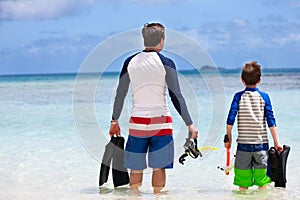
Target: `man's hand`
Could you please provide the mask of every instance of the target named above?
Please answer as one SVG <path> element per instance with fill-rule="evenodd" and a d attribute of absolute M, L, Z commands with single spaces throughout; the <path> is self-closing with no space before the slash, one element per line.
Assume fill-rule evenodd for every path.
<path fill-rule="evenodd" d="M 188 128 L 189 132 L 193 133 L 192 134 L 192 138 L 194 139 L 197 139 L 198 137 L 198 130 L 194 127 L 193 123 L 192 125 L 189 125 Z"/>
<path fill-rule="evenodd" d="M 113 135 L 120 136 L 120 128 L 117 120 L 113 120 L 112 119 L 110 128 L 109 133 L 110 137 L 111 137 L 115 136 Z"/>

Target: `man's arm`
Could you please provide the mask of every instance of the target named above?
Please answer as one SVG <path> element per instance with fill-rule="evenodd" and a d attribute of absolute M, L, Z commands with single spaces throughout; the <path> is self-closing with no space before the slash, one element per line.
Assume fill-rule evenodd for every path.
<path fill-rule="evenodd" d="M 121 112 L 123 108 L 125 98 L 127 94 L 130 82 L 129 75 L 127 69 L 129 62 L 130 61 L 132 57 L 129 57 L 124 63 L 119 77 L 119 81 L 114 102 L 113 109 L 112 119 L 109 133 L 111 138 L 114 135 L 120 135 L 120 128 L 118 122 Z"/>
<path fill-rule="evenodd" d="M 168 65 L 165 65 L 166 73 L 166 81 L 170 97 L 173 104 L 178 113 L 180 114 L 183 120 L 188 127 L 188 131 L 192 132 L 192 136 L 195 140 L 198 136 L 198 131 L 195 126 L 194 128 L 193 122 L 188 111 L 188 109 L 184 98 L 181 92 L 177 73 L 175 66 L 173 62 L 172 62 L 168 64 L 173 65 L 172 67 Z"/>
<path fill-rule="evenodd" d="M 127 72 L 125 73 L 120 75 L 119 79 L 119 83 L 116 92 L 115 100 L 114 102 L 113 109 L 112 120 L 118 120 L 120 116 L 121 112 L 123 108 L 125 98 L 127 94 L 130 82 L 129 76 Z"/>
<path fill-rule="evenodd" d="M 114 103 L 113 108 L 112 120 L 118 120 L 120 116 L 123 106 L 125 98 L 127 94 L 130 82 L 130 80 L 127 68 L 128 68 L 129 63 L 131 60 L 136 54 L 134 54 L 126 59 L 124 63 L 119 77 L 119 81 L 117 89 Z"/>
<path fill-rule="evenodd" d="M 166 81 L 170 97 L 173 104 L 178 113 L 179 113 L 187 126 L 188 126 L 194 123 L 193 122 L 188 111 L 188 109 L 184 98 L 182 95 L 178 79 L 178 77 L 176 69 L 173 68 L 168 66 L 165 66 L 166 72 Z"/>

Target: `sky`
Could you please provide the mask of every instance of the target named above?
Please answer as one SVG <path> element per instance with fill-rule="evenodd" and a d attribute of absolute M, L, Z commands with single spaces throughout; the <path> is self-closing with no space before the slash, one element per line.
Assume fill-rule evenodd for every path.
<path fill-rule="evenodd" d="M 300 0 L 193 0 L 63 0 L 0 0 L 0 74 L 64 73 L 76 73 L 87 56 L 100 43 L 117 34 L 142 27 L 147 22 L 160 22 L 168 29 L 172 29 L 188 36 L 204 48 L 217 66 L 227 68 L 239 68 L 247 61 L 256 60 L 265 67 L 272 68 L 300 68 Z M 185 66 L 178 66 L 181 70 Z"/>

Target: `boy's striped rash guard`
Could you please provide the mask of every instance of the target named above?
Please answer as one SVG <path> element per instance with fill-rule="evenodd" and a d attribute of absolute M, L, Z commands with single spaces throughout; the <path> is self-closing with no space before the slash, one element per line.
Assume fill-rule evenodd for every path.
<path fill-rule="evenodd" d="M 117 120 L 121 113 L 126 95 L 128 91 L 129 85 L 131 82 L 132 94 L 132 104 L 131 116 L 136 117 L 143 117 L 148 118 L 162 116 L 170 116 L 170 111 L 166 99 L 166 89 L 168 87 L 169 95 L 174 106 L 184 121 L 186 125 L 190 125 L 193 123 L 187 108 L 185 100 L 181 93 L 176 68 L 174 62 L 170 59 L 155 51 L 144 51 L 128 57 L 125 61 L 119 78 L 119 82 L 114 103 L 112 119 Z"/>
<path fill-rule="evenodd" d="M 246 88 L 245 90 L 237 93 L 234 96 L 227 119 L 227 125 L 233 125 L 237 114 L 238 118 L 238 134 L 237 143 L 244 144 L 261 144 L 268 143 L 268 139 L 266 127 L 266 120 L 269 128 L 277 125 L 273 113 L 272 109 L 272 105 L 268 94 L 260 91 L 258 88 Z"/>

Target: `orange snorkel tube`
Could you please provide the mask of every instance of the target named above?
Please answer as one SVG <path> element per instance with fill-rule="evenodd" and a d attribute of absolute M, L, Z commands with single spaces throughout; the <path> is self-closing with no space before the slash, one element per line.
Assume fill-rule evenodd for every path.
<path fill-rule="evenodd" d="M 229 145 L 226 149 L 226 168 L 229 168 L 230 164 L 230 149 Z M 229 175 L 229 171 L 230 170 L 226 171 L 226 175 Z"/>
<path fill-rule="evenodd" d="M 224 166 L 222 167 L 221 165 L 216 168 L 220 169 L 225 172 L 226 175 L 229 175 L 230 169 L 231 171 L 234 167 L 234 165 L 233 165 L 235 161 L 233 160 L 235 159 L 234 157 L 230 163 L 230 148 L 232 147 L 228 146 L 226 148 L 226 166 Z M 229 141 L 229 139 L 227 133 L 224 137 L 224 143 L 228 143 Z M 223 159 L 224 159 L 222 156 L 222 161 L 220 160 L 220 164 L 221 162 L 223 163 Z M 224 153 L 223 154 L 224 156 Z"/>
<path fill-rule="evenodd" d="M 227 146 L 226 149 L 226 169 L 228 169 L 230 165 L 230 146 Z M 224 136 L 224 143 L 228 143 L 229 142 L 229 138 L 227 134 Z M 225 171 L 225 174 L 228 175 L 229 175 L 229 170 Z"/>

